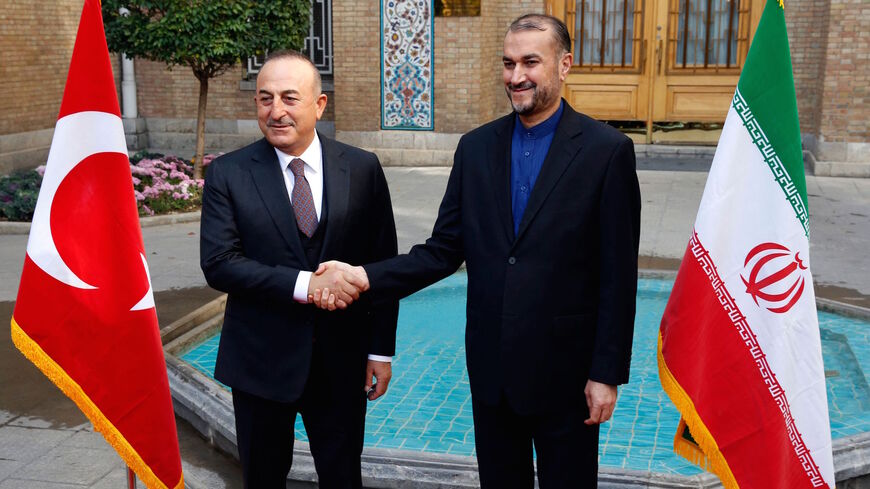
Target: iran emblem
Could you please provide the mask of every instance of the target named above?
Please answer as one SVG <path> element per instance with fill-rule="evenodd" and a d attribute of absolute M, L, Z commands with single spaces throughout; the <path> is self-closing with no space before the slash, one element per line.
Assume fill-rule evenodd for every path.
<path fill-rule="evenodd" d="M 803 271 L 807 269 L 799 255 L 800 252 L 793 253 L 786 247 L 777 243 L 767 242 L 756 246 L 747 254 L 744 264 L 744 274 L 740 275 L 746 287 L 746 291 L 752 298 L 756 304 L 775 313 L 784 313 L 791 309 L 801 297 L 805 287 L 805 279 Z"/>

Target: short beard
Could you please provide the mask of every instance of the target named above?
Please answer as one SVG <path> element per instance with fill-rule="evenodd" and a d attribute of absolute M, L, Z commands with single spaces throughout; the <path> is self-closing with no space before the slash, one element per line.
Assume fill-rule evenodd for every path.
<path fill-rule="evenodd" d="M 549 105 L 554 97 L 552 91 L 547 88 L 540 85 L 530 85 L 523 84 L 521 85 L 507 85 L 505 89 L 509 100 L 514 111 L 520 115 L 526 115 L 531 114 Z M 513 100 L 511 94 L 513 88 L 531 88 L 532 92 L 531 100 L 525 105 L 517 105 Z"/>
<path fill-rule="evenodd" d="M 506 93 L 513 109 L 518 115 L 526 115 L 531 114 L 548 106 L 556 100 L 560 98 L 561 83 L 556 81 L 553 85 L 543 84 L 534 84 L 528 81 L 518 85 L 506 84 Z M 514 88 L 532 88 L 532 97 L 527 106 L 519 106 L 515 104 L 511 96 L 511 90 Z M 553 80 L 559 80 L 559 66 L 557 62 L 556 68 L 553 74 Z"/>
<path fill-rule="evenodd" d="M 538 95 L 538 89 L 536 85 L 527 84 L 517 85 L 510 84 L 506 86 L 505 90 L 512 108 L 517 114 L 524 115 L 532 111 L 537 103 Z M 532 92 L 532 96 L 531 99 L 526 106 L 517 105 L 512 98 L 512 91 L 516 88 L 531 88 Z"/>

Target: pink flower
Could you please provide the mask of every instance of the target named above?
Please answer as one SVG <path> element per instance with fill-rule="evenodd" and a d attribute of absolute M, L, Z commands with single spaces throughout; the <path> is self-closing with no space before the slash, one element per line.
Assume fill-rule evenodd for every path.
<path fill-rule="evenodd" d="M 36 168 L 35 167 L 35 171 L 41 176 L 45 176 L 44 175 L 46 169 L 46 165 L 41 165 Z"/>

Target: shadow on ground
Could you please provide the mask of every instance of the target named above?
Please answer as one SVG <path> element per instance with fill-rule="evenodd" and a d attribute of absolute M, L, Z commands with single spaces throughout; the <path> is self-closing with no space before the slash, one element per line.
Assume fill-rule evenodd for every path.
<path fill-rule="evenodd" d="M 0 425 L 25 425 L 33 429 L 76 430 L 89 423 L 81 411 L 30 362 L 17 350 L 11 340 L 8 327 L 14 308 L 14 302 L 0 302 L 0 317 L 6 325 L 6 333 L 0 334 L 0 385 L 2 389 L 0 399 Z M 241 488 L 241 470 L 237 460 L 211 447 L 192 426 L 180 418 L 176 418 L 181 454 L 185 463 L 198 469 L 197 478 L 208 482 L 208 487 Z M 160 325 L 165 325 L 218 296 L 218 292 L 206 287 L 166 291 L 155 294 Z"/>

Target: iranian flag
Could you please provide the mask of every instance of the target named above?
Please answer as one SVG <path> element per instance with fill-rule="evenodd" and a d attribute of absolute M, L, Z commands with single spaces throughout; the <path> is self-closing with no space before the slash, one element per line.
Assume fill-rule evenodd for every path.
<path fill-rule="evenodd" d="M 790 488 L 834 487 L 831 440 L 820 337 L 810 264 L 808 211 L 795 92 L 782 4 L 768 0 L 749 52 L 724 125 L 689 243 L 662 320 L 658 348 L 659 373 L 662 385 L 682 415 L 674 446 L 676 452 L 717 474 L 727 488 Z"/>
<path fill-rule="evenodd" d="M 11 337 L 18 349 L 71 398 L 148 488 L 183 489 L 184 485 L 175 422 L 152 290 L 138 217 L 124 133 L 98 0 L 85 0 L 60 109 L 33 218 L 17 300 L 11 322 Z"/>

